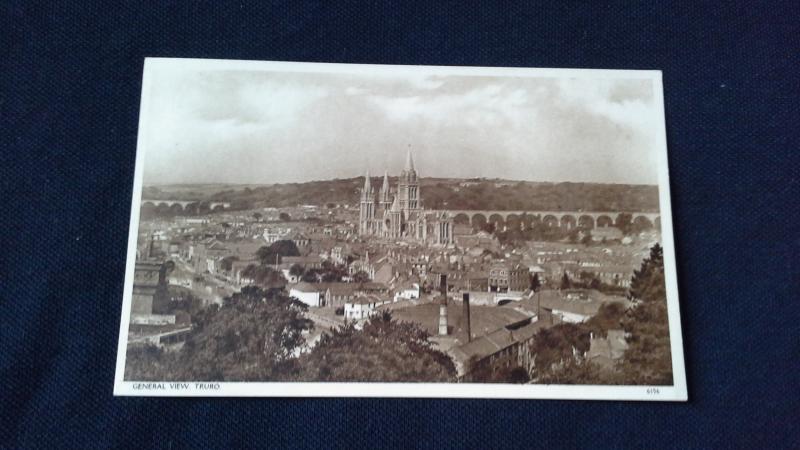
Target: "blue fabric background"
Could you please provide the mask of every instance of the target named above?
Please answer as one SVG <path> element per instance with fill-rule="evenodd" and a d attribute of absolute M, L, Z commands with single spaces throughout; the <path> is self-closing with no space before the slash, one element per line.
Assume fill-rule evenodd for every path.
<path fill-rule="evenodd" d="M 122 2 L 4 2 L 0 7 L 0 128 L 2 155 L 2 249 L 0 253 L 0 447 L 158 447 L 303 446 L 321 448 L 362 446 L 425 447 L 797 447 L 800 387 L 800 226 L 800 138 L 800 18 L 798 2 L 604 2 L 507 2 L 435 1 L 395 2 L 337 0 L 326 2 Z M 560 401 L 397 400 L 363 399 L 157 399 L 112 397 L 139 108 L 142 65 L 144 56 L 188 57 L 361 63 L 663 69 L 682 314 L 690 400 L 684 404 Z"/>

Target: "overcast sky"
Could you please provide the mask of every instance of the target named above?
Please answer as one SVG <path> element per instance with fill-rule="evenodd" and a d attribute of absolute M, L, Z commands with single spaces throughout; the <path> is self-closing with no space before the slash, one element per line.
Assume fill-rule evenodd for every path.
<path fill-rule="evenodd" d="M 373 175 L 400 173 L 410 148 L 421 177 L 485 177 L 537 181 L 578 181 L 657 184 L 657 113 L 651 80 L 631 80 L 456 76 L 338 74 L 255 71 L 154 70 L 149 105 L 142 122 L 146 130 L 145 184 L 192 183 L 265 183 L 296 182 L 361 176 L 368 168 Z"/>

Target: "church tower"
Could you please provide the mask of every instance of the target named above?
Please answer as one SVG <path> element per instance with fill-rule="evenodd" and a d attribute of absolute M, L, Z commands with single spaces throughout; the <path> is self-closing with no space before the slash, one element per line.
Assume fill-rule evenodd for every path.
<path fill-rule="evenodd" d="M 419 184 L 410 149 L 407 154 L 407 158 L 406 165 L 401 174 L 398 186 L 398 194 L 400 201 L 400 208 L 404 210 L 414 210 L 421 209 L 421 202 L 419 190 Z"/>
<path fill-rule="evenodd" d="M 379 195 L 380 210 L 388 211 L 391 208 L 392 202 L 390 191 L 390 187 L 388 177 L 388 172 L 385 171 L 383 181 Z"/>
<path fill-rule="evenodd" d="M 363 188 L 361 192 L 360 207 L 360 211 L 359 232 L 361 235 L 373 233 L 373 228 L 375 213 L 375 199 L 374 192 L 371 186 L 369 172 L 367 171 Z"/>

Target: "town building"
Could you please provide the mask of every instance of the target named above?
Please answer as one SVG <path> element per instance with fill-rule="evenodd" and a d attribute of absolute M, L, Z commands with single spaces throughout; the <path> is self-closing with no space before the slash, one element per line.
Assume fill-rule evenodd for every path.
<path fill-rule="evenodd" d="M 319 307 L 324 306 L 324 291 L 318 283 L 313 283 L 301 282 L 291 287 L 289 292 L 289 296 L 294 298 L 303 303 L 311 307 Z"/>
<path fill-rule="evenodd" d="M 164 303 L 168 301 L 167 296 L 166 267 L 162 262 L 148 261 L 137 261 L 135 265 L 132 298 L 132 315 L 148 316 L 161 309 Z"/>
<path fill-rule="evenodd" d="M 503 368 L 518 366 L 528 369 L 532 362 L 528 344 L 532 341 L 536 333 L 546 325 L 537 321 L 536 316 L 515 323 L 510 324 L 474 339 L 462 345 L 451 347 L 448 351 L 455 364 L 458 378 L 464 381 L 473 381 L 472 374 L 478 372 L 493 372 Z"/>
<path fill-rule="evenodd" d="M 408 283 L 398 288 L 395 294 L 394 301 L 407 300 L 412 300 L 419 299 L 420 295 L 420 287 L 419 283 Z"/>
<path fill-rule="evenodd" d="M 363 320 L 377 313 L 376 308 L 390 302 L 388 300 L 375 295 L 367 295 L 369 296 L 358 297 L 349 301 L 344 304 L 344 315 L 347 320 Z"/>
<path fill-rule="evenodd" d="M 498 261 L 491 265 L 488 272 L 488 291 L 493 292 L 520 292 L 528 289 L 530 282 L 530 273 L 528 268 L 521 265 L 505 261 Z"/>
<path fill-rule="evenodd" d="M 550 313 L 553 323 L 565 322 L 570 323 L 579 323 L 584 322 L 596 315 L 603 303 L 620 303 L 628 307 L 628 301 L 623 297 L 604 294 L 596 290 L 588 289 L 572 289 L 563 291 L 553 290 L 543 290 L 536 293 L 534 298 L 543 311 Z"/>

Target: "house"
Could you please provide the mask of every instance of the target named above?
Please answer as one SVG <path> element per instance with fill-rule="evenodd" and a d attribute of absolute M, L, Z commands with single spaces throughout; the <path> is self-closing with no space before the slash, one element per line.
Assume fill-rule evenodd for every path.
<path fill-rule="evenodd" d="M 290 269 L 293 265 L 298 265 L 306 269 L 314 269 L 321 268 L 323 260 L 319 255 L 311 255 L 307 256 L 282 256 L 280 260 L 281 261 L 280 268 Z"/>
<path fill-rule="evenodd" d="M 401 287 L 395 292 L 394 301 L 419 299 L 420 295 L 420 287 L 419 283 L 411 283 L 405 285 Z"/>
<path fill-rule="evenodd" d="M 389 290 L 388 286 L 382 283 L 374 282 L 368 282 L 364 283 L 358 283 L 358 291 L 367 295 L 383 295 L 388 294 Z"/>
<path fill-rule="evenodd" d="M 483 336 L 478 337 L 462 345 L 451 347 L 447 352 L 454 361 L 458 377 L 463 380 L 470 381 L 470 373 L 480 369 L 492 371 L 517 365 L 526 368 L 531 364 L 531 357 L 529 353 L 527 344 L 531 342 L 538 330 L 546 326 L 534 317 L 499 328 Z"/>
<path fill-rule="evenodd" d="M 492 264 L 488 272 L 488 290 L 492 292 L 520 292 L 528 289 L 530 282 L 530 274 L 529 269 L 518 264 L 501 260 Z"/>
<path fill-rule="evenodd" d="M 298 232 L 293 232 L 288 235 L 287 239 L 291 241 L 299 248 L 303 248 L 308 247 L 310 243 L 310 239 L 302 233 Z"/>
<path fill-rule="evenodd" d="M 358 297 L 351 300 L 344 304 L 344 315 L 346 319 L 353 320 L 363 320 L 375 314 L 377 307 L 389 303 L 389 299 L 383 299 L 374 295 L 367 295 L 369 296 Z"/>
<path fill-rule="evenodd" d="M 582 323 L 596 315 L 602 304 L 614 302 L 627 305 L 628 301 L 624 297 L 607 295 L 595 290 L 588 289 L 560 290 L 544 290 L 537 292 L 534 297 L 542 309 L 550 313 L 554 322 Z"/>
<path fill-rule="evenodd" d="M 330 257 L 331 261 L 335 264 L 344 265 L 346 261 L 344 254 L 344 250 L 342 246 L 334 246 L 330 251 Z"/>
<path fill-rule="evenodd" d="M 324 306 L 324 291 L 322 286 L 318 283 L 312 283 L 302 282 L 293 286 L 290 290 L 289 295 L 294 298 L 307 305 L 313 307 L 317 307 Z"/>
<path fill-rule="evenodd" d="M 335 307 L 342 306 L 347 302 L 351 302 L 356 298 L 356 294 L 358 287 L 357 285 L 350 283 L 326 283 L 327 285 L 324 296 L 326 306 L 331 306 Z"/>
<path fill-rule="evenodd" d="M 586 359 L 598 365 L 604 369 L 613 369 L 619 359 L 621 359 L 628 347 L 627 339 L 627 333 L 620 329 L 607 330 L 607 336 L 604 338 L 590 334 L 590 348 L 586 355 Z"/>
<path fill-rule="evenodd" d="M 594 273 L 600 281 L 606 284 L 628 288 L 635 269 L 632 265 L 605 265 L 595 270 Z"/>
<path fill-rule="evenodd" d="M 207 271 L 214 274 L 218 269 L 218 262 L 225 257 L 231 255 L 231 251 L 221 242 L 215 239 L 209 239 L 197 243 L 192 251 L 192 261 L 196 271 L 201 272 Z"/>
<path fill-rule="evenodd" d="M 395 276 L 394 269 L 392 264 L 386 261 L 379 263 L 375 265 L 375 269 L 373 279 L 373 281 L 379 283 L 388 284 Z"/>

